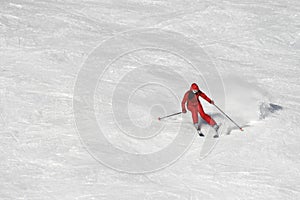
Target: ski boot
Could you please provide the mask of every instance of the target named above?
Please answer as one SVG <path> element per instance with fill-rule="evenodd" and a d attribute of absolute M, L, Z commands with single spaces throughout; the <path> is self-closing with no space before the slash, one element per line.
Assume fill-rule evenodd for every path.
<path fill-rule="evenodd" d="M 202 137 L 206 136 L 201 132 L 201 131 L 199 128 L 197 131 L 199 136 Z"/>
<path fill-rule="evenodd" d="M 205 135 L 201 132 L 201 128 L 200 124 L 196 123 L 194 125 L 197 130 L 197 132 L 200 137 L 204 137 Z"/>
<path fill-rule="evenodd" d="M 220 126 L 216 124 L 213 126 L 213 127 L 216 132 L 216 134 L 212 137 L 217 138 L 219 137 L 219 135 L 218 131 Z"/>

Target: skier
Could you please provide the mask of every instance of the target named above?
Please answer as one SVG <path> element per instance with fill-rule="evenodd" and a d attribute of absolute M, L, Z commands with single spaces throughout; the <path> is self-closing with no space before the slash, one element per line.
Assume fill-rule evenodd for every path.
<path fill-rule="evenodd" d="M 204 99 L 211 104 L 215 104 L 213 103 L 215 102 L 208 97 L 201 91 L 196 83 L 193 83 L 190 88 L 190 90 L 186 92 L 183 98 L 182 103 L 182 113 L 186 113 L 187 111 L 185 105 L 187 101 L 187 106 L 188 110 L 192 113 L 192 117 L 194 125 L 198 132 L 199 136 L 203 137 L 204 135 L 201 131 L 201 125 L 199 121 L 198 122 L 199 116 L 199 115 L 211 126 L 215 129 L 216 133 L 215 138 L 219 137 L 218 136 L 218 132 L 219 126 L 209 115 L 205 113 L 199 99 L 199 95 L 200 96 Z"/>

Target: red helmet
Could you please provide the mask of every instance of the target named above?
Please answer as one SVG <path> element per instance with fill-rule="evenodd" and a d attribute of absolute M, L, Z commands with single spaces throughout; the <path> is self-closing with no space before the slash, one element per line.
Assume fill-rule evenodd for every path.
<path fill-rule="evenodd" d="M 191 88 L 191 90 L 197 90 L 198 92 L 199 89 L 198 85 L 196 83 L 192 83 Z"/>

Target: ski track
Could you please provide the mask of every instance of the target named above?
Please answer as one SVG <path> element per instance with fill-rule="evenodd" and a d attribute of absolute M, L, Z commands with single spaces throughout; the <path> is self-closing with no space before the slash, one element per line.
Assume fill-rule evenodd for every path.
<path fill-rule="evenodd" d="M 241 1 L 234 0 L 198 1 L 97 1 L 46 1 L 16 0 L 12 2 L 5 0 L 0 4 L 0 96 L 0 150 L 1 154 L 0 169 L 0 200 L 27 199 L 33 200 L 48 199 L 148 199 L 190 199 L 300 199 L 300 162 L 299 131 L 300 110 L 299 99 L 300 90 L 299 79 L 299 50 L 300 46 L 299 17 L 300 6 L 298 1 L 253 0 Z M 211 58 L 224 82 L 227 101 L 223 106 L 226 112 L 240 122 L 253 123 L 242 132 L 235 130 L 217 140 L 211 139 L 211 133 L 204 138 L 196 137 L 184 156 L 167 168 L 153 173 L 136 175 L 117 172 L 106 167 L 94 159 L 86 150 L 76 130 L 73 107 L 73 90 L 78 72 L 91 51 L 100 43 L 121 32 L 145 27 L 163 28 L 180 33 L 197 42 Z M 120 60 L 112 67 L 113 71 L 103 79 L 105 89 L 96 91 L 95 97 L 100 102 L 94 109 L 104 108 L 109 114 L 112 103 L 104 94 L 110 95 L 109 89 L 122 74 L 154 61 L 163 66 L 174 66 L 178 73 L 189 74 L 188 68 L 181 59 L 145 51 Z M 150 141 L 135 141 L 115 131 L 107 136 L 118 147 L 134 153 L 155 151 L 173 141 L 174 136 L 171 130 Z M 190 120 L 190 113 L 160 122 L 168 128 L 182 124 L 188 134 L 196 134 Z M 145 72 L 140 78 L 147 79 L 158 77 L 178 87 L 176 94 L 180 99 L 187 88 L 182 85 L 176 85 L 176 80 L 169 75 L 157 72 L 153 74 Z M 265 119 L 259 120 L 259 103 L 274 103 L 283 109 L 268 114 Z M 158 100 L 169 109 L 164 111 L 168 113 L 181 108 L 176 99 Z M 149 100 L 135 105 L 137 113 L 149 112 L 147 106 L 156 104 Z M 205 156 L 200 154 L 204 145 L 215 143 L 215 147 Z M 215 114 L 216 110 L 202 101 L 206 111 L 211 114 Z M 106 130 L 114 126 L 114 121 L 107 119 Z M 161 114 L 161 110 L 152 109 L 152 115 Z M 123 90 L 131 86 L 131 82 L 124 82 Z M 209 131 L 209 126 L 203 125 L 203 131 Z M 218 104 L 218 94 L 212 94 Z M 196 75 L 191 75 L 186 78 L 193 80 Z M 149 91 L 145 89 L 141 96 L 146 95 Z M 116 67 L 127 66 L 123 71 Z M 119 123 L 129 120 L 123 117 Z M 225 123 L 225 127 L 231 127 L 231 123 Z M 222 117 L 216 117 L 221 122 Z M 172 107 L 178 104 L 178 108 Z"/>

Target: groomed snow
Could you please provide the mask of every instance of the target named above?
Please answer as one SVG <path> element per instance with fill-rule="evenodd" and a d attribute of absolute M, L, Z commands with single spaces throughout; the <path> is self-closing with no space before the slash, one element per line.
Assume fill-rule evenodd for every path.
<path fill-rule="evenodd" d="M 162 1 L 158 0 L 99 0 L 66 1 L 54 0 L 3 0 L 0 6 L 0 184 L 0 199 L 6 200 L 15 199 L 37 200 L 46 199 L 131 199 L 191 200 L 202 199 L 300 199 L 300 127 L 300 81 L 299 55 L 300 45 L 300 3 L 296 0 L 244 0 L 209 0 L 205 1 L 189 0 Z M 238 130 L 211 105 L 201 99 L 205 110 L 222 124 L 222 135 L 218 140 L 212 139 L 213 132 L 207 125 L 203 125 L 204 138 L 197 137 L 189 113 L 158 121 L 157 117 L 181 111 L 180 101 L 191 82 L 196 82 L 226 113 L 244 127 L 244 132 Z M 114 60 L 107 60 L 110 64 L 101 76 L 83 68 L 88 63 L 97 69 L 103 67 L 97 59 L 107 59 L 116 52 L 127 48 L 132 50 Z M 140 36 L 129 41 L 125 38 L 147 28 L 166 31 L 171 37 L 144 39 Z M 90 118 L 94 117 L 104 137 L 112 146 L 104 144 L 91 134 L 94 130 L 90 125 Z M 181 52 L 177 54 L 151 46 L 139 50 L 150 42 Z M 198 72 L 186 59 L 189 55 L 202 63 Z M 112 45 L 96 54 L 100 44 L 106 44 L 112 41 Z M 169 147 L 174 148 L 159 157 L 156 153 Z M 131 162 L 132 156 L 139 155 L 140 163 Z M 192 44 L 201 54 L 196 54 L 193 48 L 180 49 Z M 91 100 L 92 95 L 94 106 L 85 107 Z M 77 84 L 80 77 L 84 77 L 82 86 Z M 111 153 L 113 148 L 125 153 Z M 104 160 L 99 160 L 97 155 L 104 156 Z M 92 94 L 87 90 L 95 86 Z M 89 85 L 91 78 L 96 85 Z M 77 120 L 82 120 L 80 128 Z M 84 118 L 81 112 L 88 113 Z"/>

